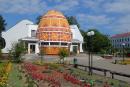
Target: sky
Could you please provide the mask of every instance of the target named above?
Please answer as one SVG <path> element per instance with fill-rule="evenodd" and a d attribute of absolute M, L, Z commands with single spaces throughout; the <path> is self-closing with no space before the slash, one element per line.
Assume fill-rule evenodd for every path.
<path fill-rule="evenodd" d="M 89 29 L 97 29 L 104 34 L 111 35 L 127 32 L 130 32 L 130 0 L 0 0 L 0 13 L 4 18 L 5 19 L 7 24 L 6 29 L 8 29 L 13 26 L 20 21 L 24 19 L 27 19 L 33 21 L 34 23 L 36 22 L 36 18 L 40 15 L 44 15 L 48 10 L 56 10 L 60 11 L 65 15 L 71 16 L 75 16 L 77 19 L 80 25 L 80 28 L 86 31 Z"/>

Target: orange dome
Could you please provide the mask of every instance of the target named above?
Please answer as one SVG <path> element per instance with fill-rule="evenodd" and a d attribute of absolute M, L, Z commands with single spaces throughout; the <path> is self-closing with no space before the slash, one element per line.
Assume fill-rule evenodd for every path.
<path fill-rule="evenodd" d="M 50 41 L 60 41 L 71 42 L 72 36 L 72 34 L 67 20 L 64 15 L 60 12 L 53 10 L 48 11 L 43 17 L 42 15 L 42 17 L 39 24 L 37 32 L 37 37 L 39 40 Z"/>

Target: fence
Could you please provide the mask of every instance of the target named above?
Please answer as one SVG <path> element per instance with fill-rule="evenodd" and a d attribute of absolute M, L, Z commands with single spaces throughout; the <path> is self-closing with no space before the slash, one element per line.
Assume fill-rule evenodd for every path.
<path fill-rule="evenodd" d="M 90 67 L 90 69 L 100 71 L 104 73 L 104 75 L 105 77 L 108 71 L 111 75 L 111 78 L 114 79 L 114 75 L 122 76 L 125 77 L 130 78 L 130 74 L 126 74 L 119 72 L 113 71 L 106 69 L 99 68 L 95 67 Z M 89 66 L 88 66 L 77 64 L 77 68 L 81 67 L 82 67 L 83 70 L 88 71 L 86 70 L 89 69 Z M 85 69 L 83 69 L 83 68 L 84 68 Z M 80 68 L 80 69 L 81 69 L 81 68 Z"/>

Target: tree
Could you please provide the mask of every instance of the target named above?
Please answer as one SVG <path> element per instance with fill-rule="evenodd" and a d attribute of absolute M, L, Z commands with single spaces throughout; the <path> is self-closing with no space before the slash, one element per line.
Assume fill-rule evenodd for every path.
<path fill-rule="evenodd" d="M 3 37 L 2 39 L 2 31 L 6 30 L 5 29 L 6 24 L 5 21 L 1 15 L 0 16 L 0 51 L 1 53 L 1 49 L 5 47 L 5 41 Z"/>
<path fill-rule="evenodd" d="M 13 60 L 18 63 L 21 62 L 21 55 L 26 51 L 26 47 L 25 49 L 23 42 L 20 42 L 12 44 L 12 47 L 10 51 L 9 49 L 9 56 L 12 57 Z"/>
<path fill-rule="evenodd" d="M 37 17 L 36 20 L 36 24 L 40 24 L 39 23 L 42 17 L 41 15 Z"/>
<path fill-rule="evenodd" d="M 6 44 L 5 39 L 1 37 L 0 40 L 0 48 L 3 49 L 4 48 Z"/>
<path fill-rule="evenodd" d="M 91 29 L 89 30 L 88 30 L 84 36 L 84 41 L 86 44 L 87 50 L 90 46 L 89 39 L 90 39 L 87 35 L 87 32 L 92 31 L 96 32 L 95 33 L 95 36 L 94 34 L 92 41 L 91 39 L 92 42 L 92 51 L 95 52 L 100 52 L 104 50 L 107 52 L 111 47 L 111 43 L 109 39 L 106 35 L 104 35 L 97 30 L 95 29 Z"/>
<path fill-rule="evenodd" d="M 64 64 L 64 58 L 68 56 L 69 54 L 67 50 L 68 49 L 60 49 L 59 54 L 58 54 L 60 58 L 60 63 L 62 59 Z"/>
<path fill-rule="evenodd" d="M 66 16 L 66 17 L 68 21 L 69 25 L 77 25 L 78 27 L 79 29 L 80 27 L 80 26 L 76 18 L 77 17 L 71 16 Z"/>
<path fill-rule="evenodd" d="M 0 16 L 0 37 L 2 37 L 2 31 L 6 30 L 5 29 L 6 24 L 5 21 L 1 15 Z"/>

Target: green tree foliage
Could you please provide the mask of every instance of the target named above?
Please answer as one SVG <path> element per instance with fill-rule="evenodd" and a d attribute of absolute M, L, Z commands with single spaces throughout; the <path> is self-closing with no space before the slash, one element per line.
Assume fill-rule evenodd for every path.
<path fill-rule="evenodd" d="M 60 49 L 59 54 L 58 54 L 60 58 L 60 63 L 62 59 L 64 64 L 64 58 L 68 56 L 69 54 L 67 49 Z"/>
<path fill-rule="evenodd" d="M 1 15 L 0 16 L 0 38 L 1 36 L 2 31 L 6 30 L 5 29 L 6 24 L 5 21 Z"/>
<path fill-rule="evenodd" d="M 5 29 L 6 24 L 5 21 L 1 15 L 0 16 L 0 50 L 5 47 L 5 41 L 3 37 L 2 39 L 2 31 L 6 30 Z"/>
<path fill-rule="evenodd" d="M 94 48 L 92 48 L 94 52 L 101 52 L 103 50 L 107 51 L 110 47 L 111 45 L 109 38 L 105 35 L 101 34 L 98 30 L 94 29 L 91 29 L 95 32 L 95 36 L 94 34 L 92 42 L 93 47 Z M 91 31 L 90 29 L 89 31 Z M 88 36 L 87 35 L 87 37 L 88 37 Z M 88 40 L 88 39 L 87 38 L 87 40 Z"/>
<path fill-rule="evenodd" d="M 6 44 L 5 39 L 1 37 L 0 40 L 0 48 L 3 49 L 4 48 Z"/>
<path fill-rule="evenodd" d="M 85 35 L 83 35 L 84 38 L 84 43 L 85 41 L 84 46 L 86 49 L 84 50 L 89 50 L 89 48 L 94 52 L 102 52 L 103 51 L 108 52 L 111 47 L 111 43 L 109 39 L 106 35 L 104 35 L 97 30 L 95 29 L 91 29 L 86 32 L 81 33 Z M 91 30 L 95 32 L 95 35 L 91 37 L 93 38 L 90 38 L 88 35 L 87 37 L 87 32 L 91 31 Z M 92 48 L 89 47 L 93 46 L 92 47 Z"/>
<path fill-rule="evenodd" d="M 68 21 L 69 25 L 77 25 L 78 27 L 79 29 L 80 27 L 80 26 L 76 18 L 77 17 L 71 16 L 66 16 L 66 17 Z"/>
<path fill-rule="evenodd" d="M 36 24 L 40 24 L 39 23 L 42 17 L 41 15 L 37 17 L 36 20 Z"/>
<path fill-rule="evenodd" d="M 25 54 L 26 48 L 24 47 L 24 43 L 23 42 L 20 42 L 12 44 L 12 47 L 10 51 L 9 49 L 9 56 L 12 57 L 13 60 L 18 63 L 19 62 L 21 62 L 21 56 L 24 52 Z"/>

